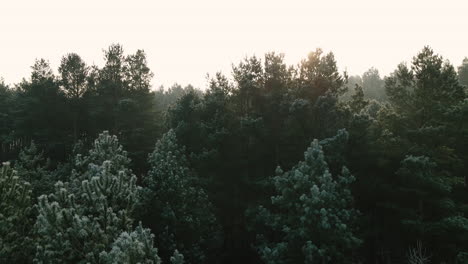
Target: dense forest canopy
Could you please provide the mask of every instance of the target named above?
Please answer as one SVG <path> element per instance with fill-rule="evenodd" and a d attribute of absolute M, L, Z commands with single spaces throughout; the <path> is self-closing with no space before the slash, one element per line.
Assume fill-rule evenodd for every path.
<path fill-rule="evenodd" d="M 310 53 L 295 65 L 286 65 L 283 54 L 271 52 L 261 57 L 248 57 L 234 65 L 230 77 L 218 72 L 208 76 L 208 88 L 204 90 L 177 85 L 152 91 L 150 82 L 153 77 L 143 49 L 127 55 L 121 45 L 114 44 L 104 50 L 104 67 L 87 64 L 77 53 L 64 54 L 56 74 L 46 59 L 35 60 L 29 77 L 14 85 L 0 84 L 0 228 L 0 263 L 383 263 L 468 263 L 468 58 L 457 68 L 426 46 L 410 62 L 398 64 L 389 76 L 381 76 L 377 68 L 371 68 L 358 77 L 339 72 L 334 55 L 318 49 Z"/>

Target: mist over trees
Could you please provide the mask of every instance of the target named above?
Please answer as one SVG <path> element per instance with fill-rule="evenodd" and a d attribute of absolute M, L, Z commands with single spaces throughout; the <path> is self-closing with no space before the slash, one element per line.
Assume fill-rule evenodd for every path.
<path fill-rule="evenodd" d="M 0 81 L 0 179 L 0 263 L 344 263 L 468 263 L 468 89 L 468 58 L 457 68 L 426 46 L 409 62 L 398 64 L 389 76 L 382 76 L 376 67 L 354 76 L 339 72 L 334 55 L 318 49 L 308 54 L 295 65 L 286 65 L 283 54 L 271 52 L 261 57 L 247 57 L 233 65 L 231 74 L 211 73 L 205 90 L 177 85 L 152 90 L 150 83 L 157 74 L 150 71 L 143 49 L 128 55 L 120 44 L 113 44 L 104 50 L 104 67 L 87 64 L 77 53 L 65 53 L 56 72 L 44 58 L 33 62 L 30 76 L 13 86 Z"/>

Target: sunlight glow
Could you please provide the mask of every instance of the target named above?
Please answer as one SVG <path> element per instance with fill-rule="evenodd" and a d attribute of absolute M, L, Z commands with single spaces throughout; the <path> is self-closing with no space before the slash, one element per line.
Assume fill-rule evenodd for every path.
<path fill-rule="evenodd" d="M 102 50 L 113 43 L 121 43 L 129 54 L 140 48 L 146 51 L 150 67 L 155 74 L 152 86 L 169 85 L 178 82 L 184 85 L 190 83 L 201 88 L 206 88 L 206 74 L 221 71 L 229 74 L 231 65 L 244 57 L 255 54 L 260 56 L 269 51 L 284 52 L 288 63 L 296 63 L 308 53 L 319 47 L 326 51 L 333 51 L 341 70 L 346 70 L 351 74 L 361 74 L 373 65 L 384 74 L 393 71 L 398 63 L 410 60 L 424 45 L 428 45 L 455 65 L 459 65 L 464 57 L 468 55 L 467 17 L 468 5 L 467 1 L 373 1 L 369 0 L 351 1 L 266 1 L 218 1 L 212 0 L 190 1 L 75 1 L 46 0 L 42 1 L 10 1 L 2 3 L 0 19 L 0 74 L 7 83 L 16 83 L 29 74 L 35 58 L 41 57 L 49 60 L 56 71 L 61 57 L 68 52 L 76 52 L 89 64 L 102 65 Z"/>

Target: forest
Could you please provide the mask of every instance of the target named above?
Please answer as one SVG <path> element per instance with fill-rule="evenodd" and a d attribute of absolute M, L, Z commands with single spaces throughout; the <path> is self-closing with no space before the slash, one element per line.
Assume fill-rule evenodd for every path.
<path fill-rule="evenodd" d="M 206 89 L 178 85 L 154 90 L 150 82 L 159 75 L 149 69 L 144 50 L 128 55 L 120 44 L 113 44 L 103 50 L 103 67 L 88 64 L 76 53 L 64 54 L 57 70 L 45 59 L 37 59 L 31 68 L 31 74 L 12 86 L 0 80 L 0 263 L 173 263 L 251 263 L 284 264 L 298 263 L 413 264 L 437 263 L 468 264 L 468 58 L 456 67 L 428 46 L 422 48 L 410 61 L 399 64 L 391 74 L 382 77 L 376 67 L 353 77 L 339 70 L 333 53 L 315 49 L 294 65 L 287 65 L 284 54 L 272 52 L 261 57 L 251 56 L 233 64 L 229 76 L 219 72 L 208 75 Z"/>

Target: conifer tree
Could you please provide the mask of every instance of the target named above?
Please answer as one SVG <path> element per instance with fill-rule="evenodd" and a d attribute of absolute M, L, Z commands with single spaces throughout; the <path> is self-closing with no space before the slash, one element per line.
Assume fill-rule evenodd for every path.
<path fill-rule="evenodd" d="M 60 84 L 66 95 L 70 105 L 72 109 L 73 133 L 73 139 L 76 144 L 77 140 L 80 132 L 79 131 L 78 122 L 81 109 L 83 105 L 82 100 L 84 95 L 87 91 L 88 88 L 87 83 L 89 68 L 79 55 L 75 53 L 70 53 L 62 57 L 61 63 L 58 69 L 60 76 Z"/>
<path fill-rule="evenodd" d="M 170 258 L 171 264 L 182 264 L 186 263 L 184 261 L 184 256 L 177 251 L 179 250 L 175 250 L 173 256 Z"/>
<path fill-rule="evenodd" d="M 16 171 L 12 170 L 9 163 L 5 162 L 0 169 L 0 263 L 29 263 L 32 258 L 33 246 L 32 227 L 32 220 L 31 216 L 33 208 L 31 201 L 31 187 L 29 183 L 18 176 Z"/>
<path fill-rule="evenodd" d="M 89 155 L 82 158 L 78 156 L 76 160 L 78 165 L 88 165 L 86 171 L 74 170 L 72 183 L 57 182 L 55 193 L 48 196 L 40 196 L 38 205 L 39 215 L 36 223 L 36 227 L 39 238 L 35 262 L 40 263 L 97 263 L 101 252 L 109 252 L 111 244 L 122 232 L 131 230 L 133 221 L 131 215 L 132 210 L 137 200 L 136 176 L 124 167 L 129 161 L 121 147 L 118 143 L 117 138 L 104 131 L 95 142 L 94 148 L 89 151 Z M 81 180 L 81 185 L 76 184 Z"/>
<path fill-rule="evenodd" d="M 304 161 L 301 161 L 289 171 L 284 172 L 278 167 L 273 181 L 276 194 L 271 197 L 271 205 L 266 207 L 260 206 L 256 215 L 256 220 L 259 225 L 259 230 L 263 230 L 258 237 L 257 249 L 262 259 L 267 263 L 347 263 L 352 261 L 352 251 L 361 242 L 355 235 L 353 225 L 358 213 L 352 206 L 353 198 L 348 185 L 355 180 L 346 167 L 342 168 L 341 175 L 331 176 L 322 148 L 317 140 L 314 140 L 311 145 L 304 154 Z"/>
<path fill-rule="evenodd" d="M 184 153 L 184 148 L 178 146 L 175 132 L 170 129 L 156 144 L 155 150 L 149 157 L 151 169 L 144 179 L 145 187 L 143 191 L 143 196 L 142 208 L 144 208 L 143 219 L 156 235 L 156 240 L 163 258 L 168 260 L 175 248 L 179 250 L 189 262 L 198 263 L 206 261 L 207 255 L 216 245 L 219 238 L 217 221 L 212 211 L 212 206 L 204 190 L 196 185 L 188 167 L 188 163 Z"/>
<path fill-rule="evenodd" d="M 399 214 L 399 218 L 408 238 L 414 240 L 406 243 L 411 243 L 417 240 L 421 240 L 430 246 L 432 252 L 441 251 L 431 259 L 435 261 L 442 261 L 448 258 L 454 260 L 458 253 L 467 249 L 463 246 L 468 242 L 468 219 L 462 214 L 458 204 L 451 193 L 456 182 L 454 178 L 450 179 L 450 175 L 444 175 L 440 168 L 437 168 L 437 164 L 427 157 L 423 156 L 407 156 L 401 163 L 401 167 L 396 173 L 398 184 L 398 189 L 399 205 L 395 205 L 395 214 Z"/>
<path fill-rule="evenodd" d="M 391 103 L 397 110 L 408 117 L 412 118 L 411 123 L 419 127 L 428 125 L 441 118 L 445 106 L 457 103 L 463 100 L 465 97 L 464 87 L 459 83 L 456 71 L 450 63 L 444 61 L 442 57 L 434 53 L 432 49 L 424 46 L 423 50 L 414 57 L 410 69 L 404 64 L 399 64 L 397 70 L 386 79 L 385 88 Z"/>
<path fill-rule="evenodd" d="M 29 182 L 31 184 L 32 192 L 31 196 L 34 203 L 35 203 L 38 197 L 43 194 L 47 194 L 53 191 L 55 182 L 53 182 L 52 175 L 47 169 L 49 165 L 49 161 L 44 158 L 43 151 L 39 151 L 36 144 L 31 140 L 31 144 L 20 151 L 18 159 L 14 164 L 14 168 L 22 179 Z"/>
<path fill-rule="evenodd" d="M 461 85 L 465 86 L 465 90 L 467 90 L 468 88 L 468 58 L 466 57 L 465 57 L 462 62 L 462 64 L 458 67 L 458 71 L 457 72 L 459 81 Z"/>
<path fill-rule="evenodd" d="M 363 88 L 360 86 L 356 84 L 353 95 L 351 95 L 351 99 L 349 103 L 350 108 L 353 113 L 357 113 L 358 114 L 367 106 L 368 102 L 369 101 L 365 100 L 364 95 Z"/>
<path fill-rule="evenodd" d="M 154 236 L 149 229 L 144 229 L 140 223 L 133 232 L 129 233 L 124 231 L 113 243 L 110 252 L 103 252 L 100 256 L 102 263 L 115 264 L 160 264 L 161 261 L 158 255 L 158 250 L 153 245 Z"/>
<path fill-rule="evenodd" d="M 362 88 L 364 92 L 366 99 L 374 99 L 380 101 L 387 100 L 384 87 L 384 82 L 381 78 L 378 69 L 371 67 L 370 69 L 363 73 L 362 78 Z"/>
<path fill-rule="evenodd" d="M 325 161 L 326 161 L 330 171 L 333 173 L 339 173 L 346 162 L 346 151 L 348 143 L 349 135 L 348 131 L 345 129 L 341 129 L 337 131 L 335 136 L 328 138 L 324 139 L 319 142 L 321 146 L 323 151 L 327 153 L 325 157 Z"/>
<path fill-rule="evenodd" d="M 77 154 L 72 161 L 73 170 L 72 173 L 72 184 L 74 188 L 79 188 L 84 180 L 91 181 L 93 175 L 93 171 L 96 166 L 94 165 L 101 165 L 106 161 L 110 161 L 109 166 L 109 171 L 113 174 L 123 173 L 123 177 L 127 182 L 131 179 L 133 175 L 131 170 L 129 169 L 131 161 L 123 147 L 115 135 L 110 135 L 108 131 L 103 131 L 93 143 L 93 147 L 89 150 L 87 155 L 78 153 Z"/>
<path fill-rule="evenodd" d="M 57 81 L 48 61 L 41 59 L 36 61 L 32 67 L 32 71 L 30 80 L 23 79 L 21 83 L 16 86 L 15 99 L 15 103 L 12 108 L 14 125 L 13 132 L 15 138 L 19 141 L 16 146 L 20 148 L 25 147 L 32 140 L 43 149 L 47 156 L 54 159 L 63 158 L 65 149 L 62 147 L 68 142 L 68 125 L 62 121 L 68 118 L 69 112 L 64 93 L 60 89 Z M 60 115 L 53 115 L 50 113 L 60 113 Z"/>
<path fill-rule="evenodd" d="M 114 173 L 121 170 L 126 171 L 124 172 L 129 173 L 129 168 L 131 161 L 128 157 L 127 152 L 123 148 L 119 141 L 115 135 L 110 135 L 108 131 L 103 131 L 93 143 L 93 148 L 89 150 L 88 155 L 77 155 L 75 162 L 75 166 L 84 170 L 88 169 L 89 164 L 102 164 L 105 160 L 111 161 L 112 166 L 111 168 Z"/>
<path fill-rule="evenodd" d="M 14 91 L 9 86 L 5 84 L 4 80 L 0 76 L 0 160 L 8 160 L 7 156 L 12 148 L 11 142 L 14 141 L 14 137 L 12 137 L 14 129 L 14 120 L 13 107 L 16 102 L 14 95 Z"/>

